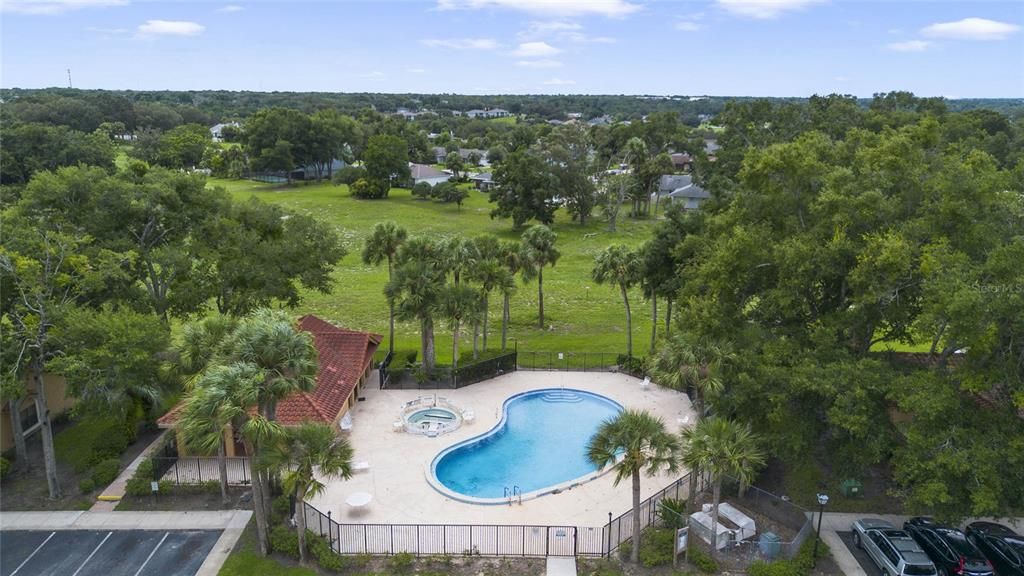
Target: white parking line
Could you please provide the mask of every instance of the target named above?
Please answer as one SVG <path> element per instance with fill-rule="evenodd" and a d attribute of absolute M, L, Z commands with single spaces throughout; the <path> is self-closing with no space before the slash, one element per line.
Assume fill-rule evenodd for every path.
<path fill-rule="evenodd" d="M 57 532 L 51 532 L 49 535 L 27 558 L 12 572 L 10 576 L 14 576 L 37 554 L 56 533 Z"/>
<path fill-rule="evenodd" d="M 77 576 L 91 559 L 99 550 L 103 545 L 111 536 L 113 533 L 111 530 L 89 555 L 85 560 L 79 567 L 71 576 Z"/>
<path fill-rule="evenodd" d="M 143 563 L 137 571 L 134 576 L 139 576 L 142 572 L 145 567 L 165 541 L 168 537 L 170 533 L 166 531 L 163 537 L 156 546 L 151 552 Z"/>

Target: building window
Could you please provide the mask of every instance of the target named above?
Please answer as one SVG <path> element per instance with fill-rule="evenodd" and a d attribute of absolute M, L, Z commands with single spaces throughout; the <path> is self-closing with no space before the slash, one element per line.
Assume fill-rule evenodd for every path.
<path fill-rule="evenodd" d="M 25 435 L 27 435 L 40 427 L 41 422 L 35 400 L 30 400 L 20 410 L 22 429 Z"/>

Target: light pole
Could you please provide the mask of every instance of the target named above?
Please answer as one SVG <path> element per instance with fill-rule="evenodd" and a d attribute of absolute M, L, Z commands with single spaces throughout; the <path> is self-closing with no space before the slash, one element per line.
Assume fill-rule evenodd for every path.
<path fill-rule="evenodd" d="M 817 552 L 818 548 L 818 543 L 820 540 L 820 536 L 823 512 L 825 506 L 828 502 L 829 497 L 827 495 L 819 493 L 817 496 L 817 500 L 819 504 L 819 510 L 817 530 L 817 534 L 813 549 L 812 562 L 812 568 L 816 567 Z"/>

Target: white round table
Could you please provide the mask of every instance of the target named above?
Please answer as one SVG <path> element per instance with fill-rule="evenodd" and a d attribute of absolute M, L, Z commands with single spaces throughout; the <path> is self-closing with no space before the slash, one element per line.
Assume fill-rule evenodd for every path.
<path fill-rule="evenodd" d="M 346 500 L 346 502 L 350 507 L 358 509 L 366 506 L 371 502 L 373 497 L 372 494 L 364 492 L 357 492 L 350 495 Z"/>

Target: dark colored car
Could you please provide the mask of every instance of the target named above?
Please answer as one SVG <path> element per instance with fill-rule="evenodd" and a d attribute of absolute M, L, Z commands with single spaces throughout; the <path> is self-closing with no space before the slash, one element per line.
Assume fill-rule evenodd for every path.
<path fill-rule="evenodd" d="M 905 522 L 903 527 L 922 548 L 936 566 L 939 576 L 992 576 L 994 572 L 992 565 L 982 553 L 966 536 L 961 530 L 940 524 L 928 517 L 914 517 Z"/>
<path fill-rule="evenodd" d="M 1024 537 L 999 524 L 980 521 L 968 525 L 965 532 L 969 540 L 978 547 L 993 565 L 995 572 L 998 576 L 1024 576 Z"/>

